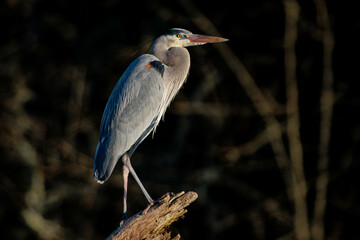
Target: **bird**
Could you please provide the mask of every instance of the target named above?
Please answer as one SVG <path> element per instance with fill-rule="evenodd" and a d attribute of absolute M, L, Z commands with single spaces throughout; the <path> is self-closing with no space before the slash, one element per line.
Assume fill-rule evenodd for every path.
<path fill-rule="evenodd" d="M 123 218 L 127 219 L 127 198 L 128 176 L 130 172 L 151 206 L 155 202 L 150 196 L 141 182 L 131 164 L 130 159 L 132 155 L 141 142 L 152 132 L 154 132 L 160 121 L 164 115 L 166 110 L 188 77 L 190 65 L 190 55 L 186 47 L 202 45 L 208 43 L 216 43 L 228 41 L 226 38 L 194 34 L 187 30 L 180 28 L 172 28 L 162 35 L 155 39 L 151 47 L 149 54 L 144 54 L 136 58 L 128 67 L 118 81 L 113 90 L 106 105 L 101 121 L 99 139 L 94 158 L 94 171 L 93 178 L 99 183 L 104 183 L 110 176 L 120 158 L 123 164 L 123 182 L 124 186 L 123 203 Z"/>

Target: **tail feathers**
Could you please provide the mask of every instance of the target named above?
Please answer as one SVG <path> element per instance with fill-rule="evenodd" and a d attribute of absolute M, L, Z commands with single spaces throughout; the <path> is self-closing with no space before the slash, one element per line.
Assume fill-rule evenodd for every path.
<path fill-rule="evenodd" d="M 114 168 L 117 161 L 117 159 L 115 159 L 109 153 L 108 148 L 109 142 L 107 139 L 103 138 L 98 144 L 95 155 L 94 162 L 94 181 L 95 179 L 98 183 L 102 183 L 104 182 L 108 179 L 112 172 Z"/>

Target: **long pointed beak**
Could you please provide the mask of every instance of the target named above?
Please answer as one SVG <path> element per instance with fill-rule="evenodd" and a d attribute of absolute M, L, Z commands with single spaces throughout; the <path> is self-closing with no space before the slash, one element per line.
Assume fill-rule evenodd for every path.
<path fill-rule="evenodd" d="M 187 36 L 191 43 L 197 43 L 201 44 L 210 43 L 215 43 L 228 41 L 228 39 L 220 37 L 210 36 L 203 35 L 197 34 L 192 34 Z"/>

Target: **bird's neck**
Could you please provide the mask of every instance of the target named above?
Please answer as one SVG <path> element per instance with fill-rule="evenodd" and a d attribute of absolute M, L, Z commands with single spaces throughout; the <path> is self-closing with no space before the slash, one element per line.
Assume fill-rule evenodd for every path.
<path fill-rule="evenodd" d="M 190 64 L 190 56 L 188 50 L 184 48 L 179 48 L 170 48 L 167 52 L 167 62 L 164 73 L 164 81 L 166 92 L 166 101 L 167 107 L 176 95 L 179 90 L 186 80 L 189 72 Z"/>
<path fill-rule="evenodd" d="M 165 64 L 165 69 L 163 77 L 164 80 L 165 90 L 163 98 L 163 104 L 161 107 L 161 115 L 163 115 L 166 109 L 170 103 L 174 98 L 179 90 L 186 80 L 189 71 L 190 65 L 190 55 L 187 49 L 179 47 L 168 48 L 159 44 L 154 44 L 154 46 L 150 52 Z"/>

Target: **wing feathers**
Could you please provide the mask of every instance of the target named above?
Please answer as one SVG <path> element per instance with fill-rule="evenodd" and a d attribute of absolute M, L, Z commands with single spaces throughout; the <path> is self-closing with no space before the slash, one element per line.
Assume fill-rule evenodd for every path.
<path fill-rule="evenodd" d="M 94 166 L 94 176 L 97 180 L 104 181 L 109 177 L 119 158 L 126 152 L 132 153 L 135 149 L 154 128 L 159 116 L 161 101 L 163 96 L 164 90 L 163 78 L 164 66 L 155 56 L 146 54 L 139 57 L 131 64 L 119 80 L 114 89 L 109 99 L 105 109 L 101 123 L 100 132 L 100 141 L 95 155 Z M 152 67 L 147 67 L 149 63 Z"/>

